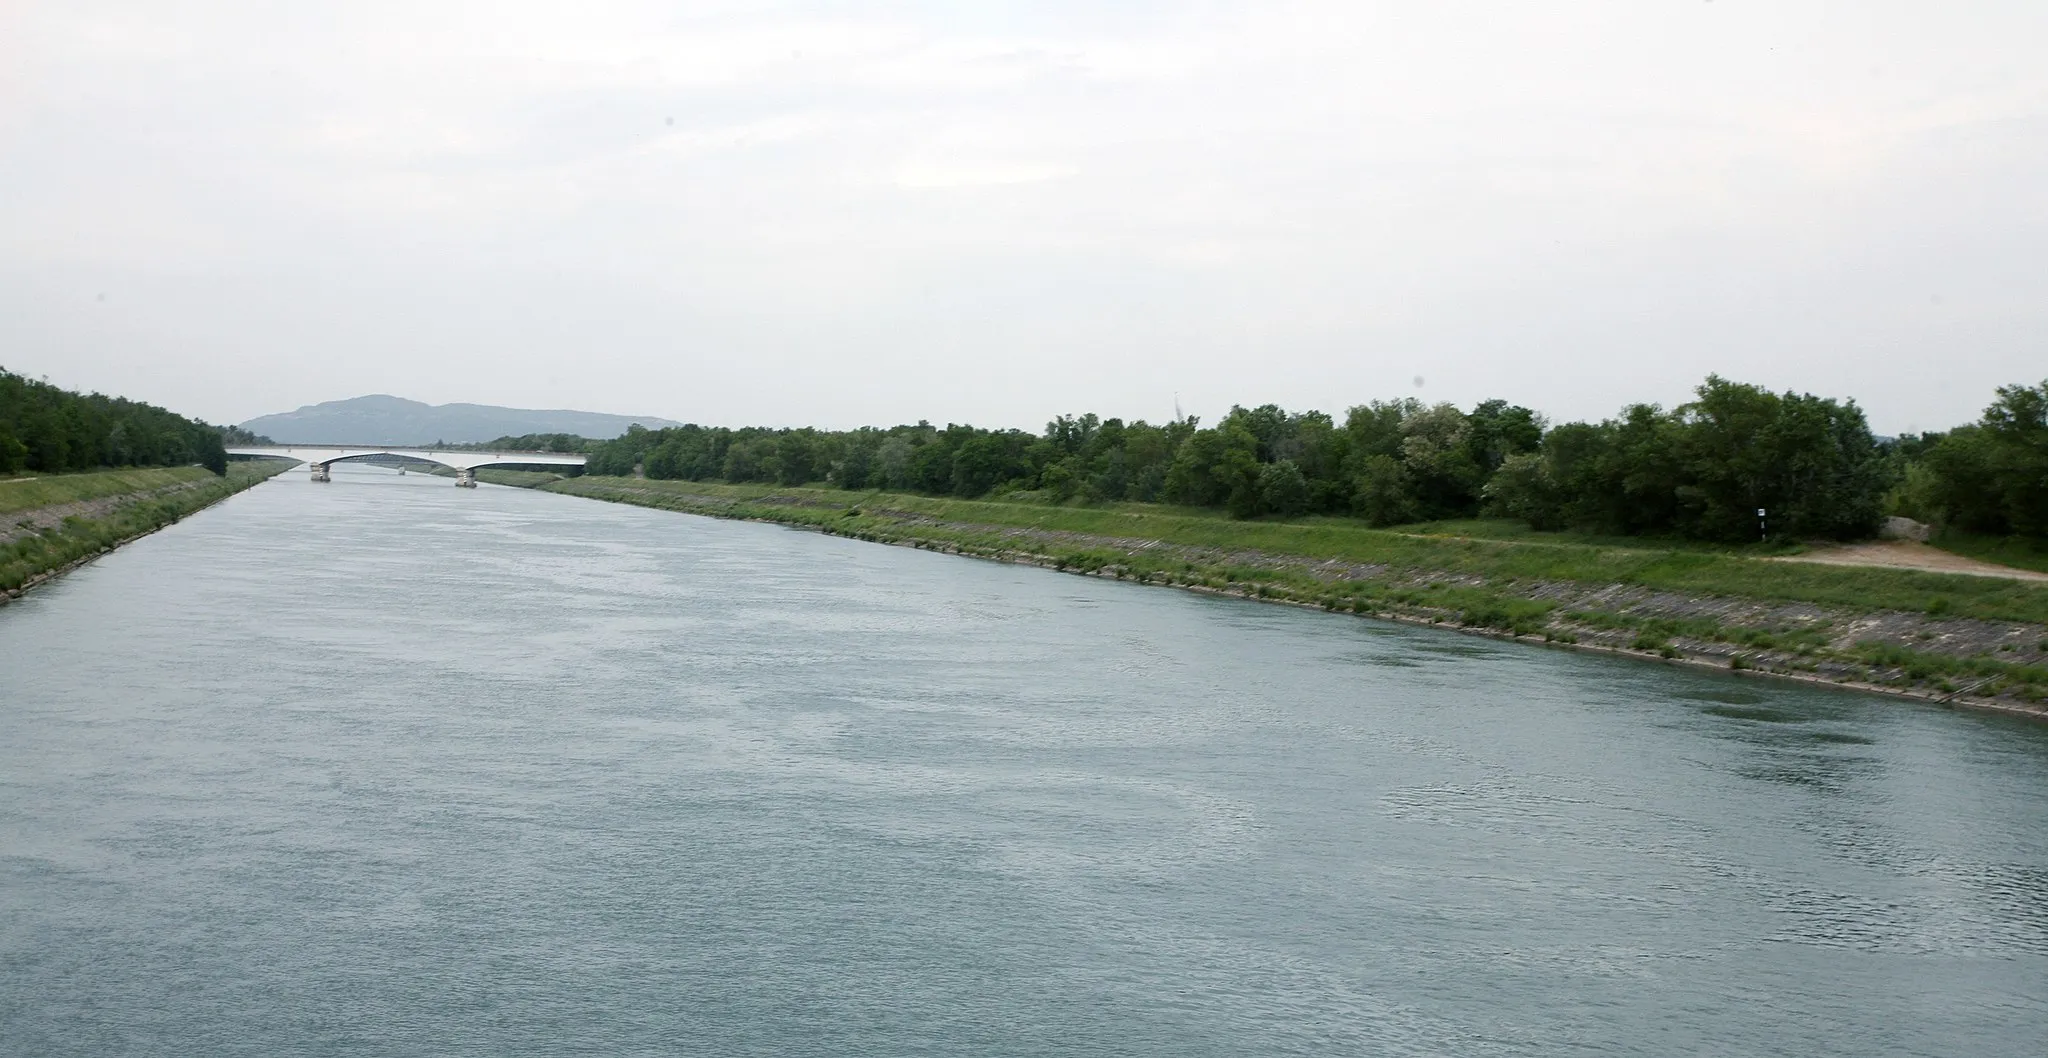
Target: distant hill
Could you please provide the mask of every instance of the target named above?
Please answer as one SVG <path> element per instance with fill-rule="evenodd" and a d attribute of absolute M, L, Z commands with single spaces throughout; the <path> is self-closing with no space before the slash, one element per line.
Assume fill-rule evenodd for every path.
<path fill-rule="evenodd" d="M 459 403 L 436 406 L 388 395 L 369 395 L 302 407 L 295 411 L 262 416 L 239 424 L 244 429 L 282 444 L 337 443 L 399 445 L 424 445 L 436 442 L 467 443 L 538 433 L 566 433 L 600 439 L 621 436 L 631 424 L 638 423 L 650 429 L 679 425 L 671 420 L 649 416 L 630 416 L 568 410 L 534 410 Z"/>

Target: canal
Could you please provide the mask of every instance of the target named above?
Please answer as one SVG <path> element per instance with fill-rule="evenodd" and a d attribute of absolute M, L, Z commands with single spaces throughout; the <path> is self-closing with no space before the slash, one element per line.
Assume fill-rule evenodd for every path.
<path fill-rule="evenodd" d="M 2012 1055 L 2048 1054 L 2048 728 L 1887 699 L 1681 670 L 545 494 L 342 466 L 324 486 L 295 471 L 120 550 L 0 610 L 0 1055 L 91 1055 Z"/>

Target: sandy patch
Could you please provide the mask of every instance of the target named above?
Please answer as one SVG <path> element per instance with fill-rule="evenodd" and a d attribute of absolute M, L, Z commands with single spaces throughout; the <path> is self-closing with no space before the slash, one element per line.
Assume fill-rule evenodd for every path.
<path fill-rule="evenodd" d="M 2048 583 L 2048 574 L 1988 563 L 1947 552 L 1923 543 L 1907 540 L 1881 540 L 1861 543 L 1823 546 L 1802 555 L 1778 557 L 1775 561 L 1808 562 L 1835 565 L 1883 567 L 1993 577 Z"/>

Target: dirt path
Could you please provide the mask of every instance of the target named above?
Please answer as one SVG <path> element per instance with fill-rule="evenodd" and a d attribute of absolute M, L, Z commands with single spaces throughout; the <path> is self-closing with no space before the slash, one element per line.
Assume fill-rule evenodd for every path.
<path fill-rule="evenodd" d="M 2048 574 L 1989 563 L 1957 555 L 1916 541 L 1884 540 L 1824 547 L 1801 555 L 1779 557 L 1775 561 L 1807 562 L 1832 565 L 1882 567 L 2004 578 L 2027 581 L 2048 582 Z"/>

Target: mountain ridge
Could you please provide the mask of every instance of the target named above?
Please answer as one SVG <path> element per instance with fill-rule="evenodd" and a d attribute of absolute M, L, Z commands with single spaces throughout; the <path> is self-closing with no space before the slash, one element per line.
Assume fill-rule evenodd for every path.
<path fill-rule="evenodd" d="M 597 439 L 614 438 L 636 423 L 651 429 L 681 425 L 670 419 L 561 409 L 527 409 L 470 403 L 428 404 L 386 394 L 371 394 L 303 406 L 293 411 L 260 416 L 241 423 L 239 427 L 282 444 L 335 443 L 401 445 L 486 442 L 502 437 L 544 433 L 566 433 Z"/>

